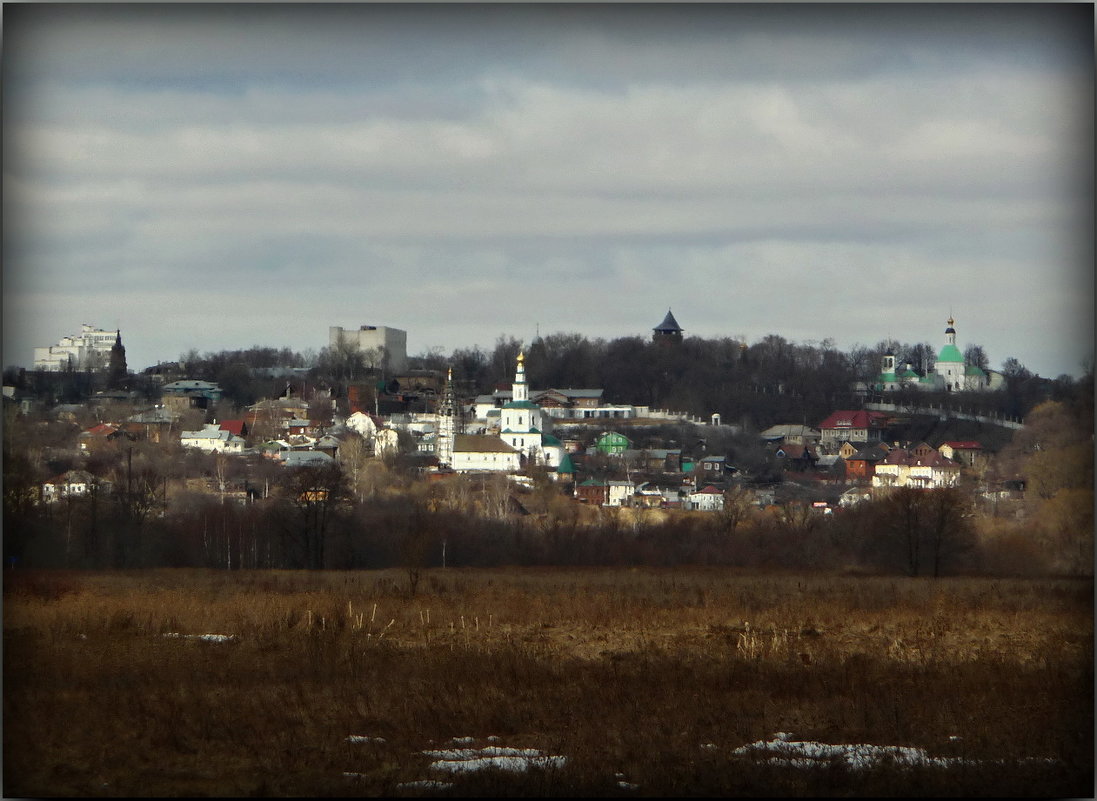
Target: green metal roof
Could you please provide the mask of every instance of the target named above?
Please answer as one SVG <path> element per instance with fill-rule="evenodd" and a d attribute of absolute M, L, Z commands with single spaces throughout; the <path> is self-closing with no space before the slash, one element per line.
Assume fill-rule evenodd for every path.
<path fill-rule="evenodd" d="M 963 357 L 958 348 L 952 344 L 948 344 L 943 347 L 938 357 L 938 362 L 958 362 L 963 363 Z"/>
<path fill-rule="evenodd" d="M 529 401 L 509 401 L 501 407 L 504 409 L 540 409 L 540 407 Z"/>

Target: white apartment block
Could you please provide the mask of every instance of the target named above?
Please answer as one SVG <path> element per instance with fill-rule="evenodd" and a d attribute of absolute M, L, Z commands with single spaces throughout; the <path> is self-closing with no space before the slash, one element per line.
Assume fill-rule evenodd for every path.
<path fill-rule="evenodd" d="M 401 374 L 407 370 L 407 334 L 404 330 L 381 326 L 362 325 L 357 329 L 346 329 L 340 326 L 329 326 L 329 346 L 333 347 L 341 342 L 356 345 L 362 351 L 380 349 L 383 355 L 385 373 L 390 376 Z"/>
<path fill-rule="evenodd" d="M 34 369 L 44 371 L 62 371 L 67 369 L 84 370 L 105 368 L 109 362 L 110 351 L 119 335 L 119 331 L 109 331 L 84 323 L 80 334 L 62 337 L 58 345 L 34 348 Z"/>

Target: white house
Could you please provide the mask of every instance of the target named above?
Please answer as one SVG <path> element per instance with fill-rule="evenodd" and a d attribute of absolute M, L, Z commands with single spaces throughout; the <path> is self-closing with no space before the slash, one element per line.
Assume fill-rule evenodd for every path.
<path fill-rule="evenodd" d="M 636 490 L 636 486 L 634 482 L 626 480 L 609 480 L 606 483 L 608 489 L 606 506 L 630 506 L 632 502 L 632 498 Z"/>
<path fill-rule="evenodd" d="M 699 511 L 721 511 L 724 507 L 724 495 L 723 491 L 711 485 L 707 485 L 702 489 L 688 494 L 687 501 L 687 509 Z"/>
<path fill-rule="evenodd" d="M 77 469 L 69 471 L 45 482 L 41 488 L 41 496 L 44 503 L 53 503 L 67 497 L 80 497 L 89 494 L 94 487 L 102 491 L 109 492 L 111 488 L 111 483 L 100 479 L 86 471 Z"/>
<path fill-rule="evenodd" d="M 243 452 L 245 445 L 244 439 L 220 428 L 217 423 L 207 424 L 199 431 L 183 431 L 180 435 L 180 443 L 183 447 L 199 449 L 208 452 L 239 454 Z"/>

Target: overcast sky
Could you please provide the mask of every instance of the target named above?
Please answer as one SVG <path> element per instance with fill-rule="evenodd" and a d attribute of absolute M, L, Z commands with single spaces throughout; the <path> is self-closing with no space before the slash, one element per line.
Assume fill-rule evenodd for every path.
<path fill-rule="evenodd" d="M 995 369 L 1012 356 L 1043 376 L 1079 375 L 1093 357 L 1093 188 L 1094 38 L 1092 5 L 827 5 L 553 6 L 9 5 L 3 7 L 3 363 L 31 366 L 34 350 L 90 324 L 121 330 L 131 370 L 198 352 L 263 345 L 320 350 L 331 326 L 385 325 L 407 330 L 409 354 L 477 345 L 490 350 L 498 337 L 573 332 L 595 339 L 649 334 L 670 308 L 688 335 L 756 340 L 773 333 L 800 344 L 831 339 L 842 349 L 892 339 L 941 345 L 952 314 L 960 347 L 981 344 Z"/>

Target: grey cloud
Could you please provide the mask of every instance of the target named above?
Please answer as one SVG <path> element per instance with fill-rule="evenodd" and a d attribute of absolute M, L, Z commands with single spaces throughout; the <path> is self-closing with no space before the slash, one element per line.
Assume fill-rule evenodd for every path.
<path fill-rule="evenodd" d="M 120 303 L 134 326 L 150 324 L 141 298 L 160 310 L 165 282 L 179 287 L 179 326 L 204 349 L 288 336 L 291 347 L 320 347 L 331 316 L 355 325 L 388 310 L 386 323 L 409 329 L 409 344 L 490 344 L 496 333 L 529 327 L 531 312 L 545 325 L 600 336 L 650 332 L 670 294 L 686 330 L 704 334 L 815 331 L 813 337 L 933 339 L 944 284 L 998 311 L 988 322 L 973 315 L 971 336 L 994 352 L 1074 362 L 1086 309 L 1028 332 L 988 327 L 996 320 L 1074 303 L 1073 273 L 1092 267 L 1092 237 L 1071 216 L 1091 209 L 1092 123 L 1092 43 L 1074 38 L 1078 10 L 940 8 L 880 12 L 839 7 L 470 7 L 467 11 L 324 6 L 308 13 L 270 6 L 190 9 L 170 8 L 17 8 L 5 41 L 5 255 L 8 287 L 36 318 L 14 341 L 22 351 L 53 340 L 87 317 L 111 317 Z M 205 315 L 196 299 L 208 289 L 244 293 L 270 316 L 249 311 L 244 322 Z M 798 286 L 794 329 L 768 311 L 766 281 Z M 515 311 L 505 298 L 536 286 L 539 309 Z M 292 296 L 296 315 L 287 323 L 285 287 L 304 273 L 313 283 Z M 174 356 L 171 333 L 142 330 L 139 337 Z M 628 309 L 613 317 L 605 312 L 606 293 L 629 297 Z M 125 278 L 124 288 L 97 285 L 105 274 Z"/>

